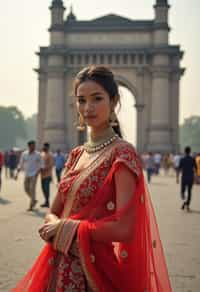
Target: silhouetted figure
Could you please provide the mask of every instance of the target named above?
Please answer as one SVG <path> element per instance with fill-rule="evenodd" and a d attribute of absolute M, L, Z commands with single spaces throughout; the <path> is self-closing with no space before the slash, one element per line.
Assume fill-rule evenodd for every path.
<path fill-rule="evenodd" d="M 17 167 L 17 156 L 14 150 L 11 150 L 9 154 L 8 162 L 9 168 L 9 172 L 10 178 L 14 178 L 15 171 Z"/>
<path fill-rule="evenodd" d="M 39 206 L 43 207 L 49 207 L 50 191 L 50 184 L 52 180 L 52 171 L 54 164 L 54 159 L 52 153 L 48 150 L 50 150 L 50 144 L 48 143 L 44 143 L 43 148 L 41 155 L 43 162 L 43 166 L 41 170 L 41 181 L 42 189 L 45 200 L 45 202 Z"/>
<path fill-rule="evenodd" d="M 196 164 L 194 158 L 190 156 L 191 150 L 191 149 L 188 145 L 185 149 L 185 155 L 182 159 L 181 157 L 179 168 L 179 174 L 181 171 L 182 176 L 181 177 L 181 197 L 184 201 L 181 207 L 183 209 L 186 207 L 188 211 L 190 210 L 189 206 L 190 206 L 192 194 L 192 188 L 194 181 L 194 177 L 196 166 Z M 187 199 L 185 199 L 185 194 L 186 188 L 188 193 Z"/>
<path fill-rule="evenodd" d="M 150 151 L 148 157 L 146 160 L 146 166 L 147 178 L 149 184 L 151 182 L 151 178 L 155 170 L 154 156 L 153 155 Z"/>

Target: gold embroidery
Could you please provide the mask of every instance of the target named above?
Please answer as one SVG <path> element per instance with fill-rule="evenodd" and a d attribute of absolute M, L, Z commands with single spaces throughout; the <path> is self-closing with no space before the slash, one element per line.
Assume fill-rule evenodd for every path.
<path fill-rule="evenodd" d="M 100 292 L 97 286 L 96 285 L 95 281 L 93 280 L 86 266 L 86 265 L 85 261 L 84 256 L 80 247 L 80 246 L 79 244 L 79 248 L 80 258 L 81 264 L 85 275 L 88 283 L 93 292 Z"/>
<path fill-rule="evenodd" d="M 115 204 L 111 201 L 106 204 L 108 205 L 106 205 L 108 210 L 111 211 L 115 209 Z"/>
<path fill-rule="evenodd" d="M 144 202 L 144 195 L 142 194 L 140 198 L 142 205 Z"/>
<path fill-rule="evenodd" d="M 95 257 L 92 253 L 90 256 L 90 259 L 93 264 L 94 262 L 95 264 Z"/>
<path fill-rule="evenodd" d="M 63 226 L 65 222 L 64 218 L 63 220 L 60 221 L 58 229 L 56 235 L 53 240 L 53 246 L 56 250 L 57 244 L 58 243 L 62 230 Z"/>
<path fill-rule="evenodd" d="M 124 259 L 128 257 L 128 252 L 126 250 L 122 250 L 120 253 L 120 256 Z"/>
<path fill-rule="evenodd" d="M 64 210 L 63 215 L 64 218 L 67 218 L 70 214 L 76 194 L 80 186 L 85 179 L 101 164 L 104 160 L 109 158 L 111 153 L 113 150 L 113 145 L 117 144 L 118 140 L 116 140 L 103 151 L 101 153 L 97 158 L 96 160 L 92 162 L 89 166 L 78 174 L 71 186 L 71 187 L 68 192 L 68 196 L 67 203 Z"/>

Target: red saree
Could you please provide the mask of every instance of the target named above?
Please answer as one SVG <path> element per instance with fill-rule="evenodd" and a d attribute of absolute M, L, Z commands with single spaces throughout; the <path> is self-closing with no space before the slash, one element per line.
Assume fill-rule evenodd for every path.
<path fill-rule="evenodd" d="M 52 291 L 58 292 L 71 291 L 129 292 L 171 292 L 171 288 L 159 233 L 150 197 L 145 184 L 140 161 L 132 146 L 123 140 L 119 139 L 105 149 L 93 163 L 86 169 L 80 172 L 73 170 L 77 161 L 81 154 L 82 148 L 80 147 L 73 150 L 66 167 L 68 171 L 61 181 L 58 193 L 64 205 L 62 214 L 63 222 L 53 244 L 47 244 L 31 269 L 13 291 L 43 292 Z M 125 207 L 119 210 L 116 209 L 115 185 L 114 175 L 123 165 L 136 177 L 137 182 L 136 189 L 133 193 L 132 197 Z M 117 231 L 111 226 L 122 219 L 131 211 L 133 223 L 131 240 L 124 242 L 113 242 L 114 235 Z M 76 288 L 70 281 L 75 264 L 71 260 L 72 256 L 76 256 L 76 273 L 80 288 Z M 56 261 L 62 261 L 62 271 L 58 272 Z M 100 240 L 96 241 L 92 238 L 94 233 L 99 233 Z M 105 227 L 108 223 L 111 227 L 108 234 Z"/>

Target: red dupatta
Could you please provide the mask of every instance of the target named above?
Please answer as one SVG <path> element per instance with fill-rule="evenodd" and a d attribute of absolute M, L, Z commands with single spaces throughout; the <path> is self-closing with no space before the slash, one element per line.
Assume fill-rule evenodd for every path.
<path fill-rule="evenodd" d="M 81 223 L 78 230 L 78 238 L 83 264 L 87 278 L 94 291 L 106 292 L 117 291 L 123 292 L 127 291 L 140 292 L 168 292 L 172 291 L 167 270 L 165 259 L 154 212 L 149 193 L 145 185 L 143 174 L 138 177 L 137 187 L 130 202 L 121 210 L 109 217 L 96 220 L 102 208 L 108 200 L 113 189 L 114 179 L 113 181 L 114 174 L 121 165 L 121 163 L 115 163 L 112 168 L 103 187 L 99 192 L 91 203 L 73 218 L 76 219 L 80 218 L 92 208 L 94 208 L 94 212 L 88 220 Z M 125 243 L 117 243 L 112 246 L 109 242 L 105 244 L 107 234 L 104 234 L 104 243 L 99 243 L 92 241 L 90 235 L 93 229 L 101 228 L 102 225 L 115 220 L 119 220 L 130 208 L 133 212 L 133 219 L 135 222 L 133 229 L 133 237 L 132 241 Z"/>
<path fill-rule="evenodd" d="M 159 233 L 149 193 L 145 184 L 142 171 L 137 178 L 137 186 L 132 198 L 126 206 L 122 209 L 117 211 L 111 216 L 103 216 L 105 206 L 110 200 L 115 190 L 114 174 L 125 162 L 118 160 L 112 167 L 107 176 L 103 185 L 86 206 L 70 218 L 76 220 L 81 220 L 77 233 L 82 266 L 88 282 L 93 291 L 108 292 L 172 292 L 171 288 Z M 22 291 L 35 292 L 45 292 L 47 288 L 49 276 L 52 270 L 51 260 L 55 255 L 56 252 L 50 244 L 47 244 L 32 268 L 13 291 L 16 292 Z M 108 234 L 103 234 L 104 242 L 93 241 L 91 235 L 93 230 L 101 229 L 102 225 L 121 219 L 130 209 L 133 215 L 133 236 L 131 241 L 127 242 L 113 243 L 106 240 Z"/>

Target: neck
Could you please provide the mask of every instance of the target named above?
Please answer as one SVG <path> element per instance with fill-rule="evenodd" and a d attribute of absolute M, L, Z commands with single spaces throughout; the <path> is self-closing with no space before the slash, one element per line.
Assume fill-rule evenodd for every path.
<path fill-rule="evenodd" d="M 96 127 L 95 129 L 93 128 L 90 129 L 89 137 L 89 141 L 93 142 L 97 142 L 102 140 L 103 139 L 104 139 L 109 136 L 114 135 L 114 131 L 112 127 L 109 125 L 105 125 L 105 126 L 98 129 Z"/>

